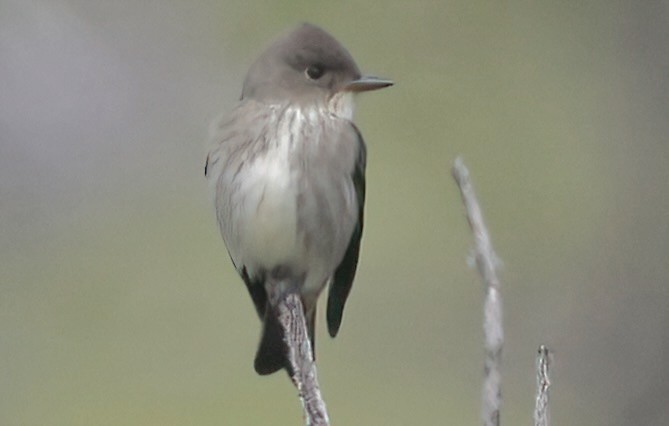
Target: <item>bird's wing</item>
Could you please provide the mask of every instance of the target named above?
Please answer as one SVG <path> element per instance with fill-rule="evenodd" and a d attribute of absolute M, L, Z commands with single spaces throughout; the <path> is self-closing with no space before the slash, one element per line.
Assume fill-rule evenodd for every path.
<path fill-rule="evenodd" d="M 363 220 L 365 193 L 365 183 L 366 149 L 364 141 L 358 129 L 352 124 L 355 136 L 359 146 L 358 154 L 354 169 L 351 177 L 355 188 L 358 207 L 358 219 L 343 259 L 336 269 L 330 285 L 327 306 L 327 316 L 328 330 L 331 337 L 335 337 L 340 327 L 345 303 L 351 289 L 358 263 L 360 244 L 363 228 Z"/>
<path fill-rule="evenodd" d="M 238 272 L 242 278 L 252 299 L 258 315 L 262 320 L 264 317 L 266 312 L 267 300 L 267 293 L 264 287 L 263 278 L 256 278 L 250 277 L 245 266 L 240 268 L 237 268 Z"/>
<path fill-rule="evenodd" d="M 231 218 L 230 203 L 227 202 L 225 193 L 230 190 L 232 175 L 239 170 L 245 158 L 243 148 L 249 145 L 250 141 L 257 140 L 263 127 L 254 124 L 266 120 L 267 109 L 258 107 L 254 102 L 244 101 L 237 105 L 230 114 L 221 117 L 210 130 L 210 147 L 205 163 L 204 171 L 209 183 L 216 207 L 217 218 L 228 252 L 233 264 L 245 283 L 260 318 L 264 318 L 266 307 L 267 295 L 263 285 L 264 277 L 253 276 L 240 261 L 238 252 L 234 250 L 234 229 L 231 224 Z"/>

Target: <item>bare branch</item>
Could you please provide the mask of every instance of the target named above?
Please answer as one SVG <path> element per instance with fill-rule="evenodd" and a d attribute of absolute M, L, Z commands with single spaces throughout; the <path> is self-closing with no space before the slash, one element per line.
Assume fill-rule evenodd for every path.
<path fill-rule="evenodd" d="M 293 373 L 291 378 L 298 391 L 303 408 L 307 426 L 329 426 L 329 420 L 324 400 L 322 398 L 317 378 L 316 364 L 313 359 L 311 345 L 308 335 L 302 302 L 298 294 L 293 291 L 288 291 L 278 295 L 278 301 L 275 301 L 277 308 L 280 323 L 284 331 L 284 336 L 288 349 L 288 357 Z"/>
<path fill-rule="evenodd" d="M 549 407 L 549 389 L 551 385 L 550 380 L 550 367 L 552 355 L 548 347 L 544 345 L 541 345 L 538 350 L 537 359 L 537 389 L 534 416 L 534 426 L 550 426 Z"/>
<path fill-rule="evenodd" d="M 485 356 L 484 381 L 482 395 L 482 421 L 485 426 L 499 426 L 500 422 L 501 390 L 501 379 L 500 368 L 503 343 L 502 304 L 500 289 L 500 284 L 496 271 L 499 261 L 493 249 L 489 234 L 484 222 L 481 210 L 469 177 L 469 172 L 462 160 L 458 156 L 452 169 L 452 174 L 459 188 L 462 200 L 466 210 L 468 221 L 474 237 L 474 248 L 476 264 L 485 286 L 484 321 Z"/>

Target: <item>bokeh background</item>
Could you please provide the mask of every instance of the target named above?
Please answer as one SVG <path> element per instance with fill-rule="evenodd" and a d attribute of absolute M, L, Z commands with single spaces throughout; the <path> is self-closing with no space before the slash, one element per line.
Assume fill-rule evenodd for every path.
<path fill-rule="evenodd" d="M 245 288 L 231 266 L 217 229 L 202 170 L 209 122 L 236 103 L 247 67 L 275 35 L 304 20 L 324 26 L 348 47 L 363 70 L 395 79 L 396 87 L 360 97 L 357 121 L 368 143 L 368 200 L 360 268 L 338 339 L 328 339 L 321 311 L 318 333 L 319 376 L 334 425 L 478 424 L 482 373 L 482 289 L 477 273 L 466 264 L 472 241 L 449 169 L 456 155 L 462 155 L 471 172 L 503 267 L 506 342 L 503 371 L 503 424 L 530 424 L 535 384 L 534 357 L 539 343 L 554 349 L 552 412 L 555 425 L 658 425 L 668 419 L 669 369 L 669 2 L 595 0 L 586 2 L 468 1 L 358 2 L 184 1 L 0 0 L 0 425 L 298 425 L 302 409 L 285 374 L 259 378 L 251 369 L 260 327 Z"/>

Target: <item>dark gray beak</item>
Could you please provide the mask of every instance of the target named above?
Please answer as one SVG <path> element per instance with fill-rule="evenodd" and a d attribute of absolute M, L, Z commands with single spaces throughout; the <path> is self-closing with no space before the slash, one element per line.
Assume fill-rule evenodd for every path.
<path fill-rule="evenodd" d="M 360 78 L 352 81 L 348 83 L 344 86 L 342 90 L 347 91 L 354 92 L 361 92 L 375 90 L 383 88 L 394 85 L 393 81 L 372 76 L 363 76 Z"/>

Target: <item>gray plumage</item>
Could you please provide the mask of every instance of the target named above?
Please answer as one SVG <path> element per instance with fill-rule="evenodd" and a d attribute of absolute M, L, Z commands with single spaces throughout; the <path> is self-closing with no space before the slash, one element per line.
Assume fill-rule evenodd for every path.
<path fill-rule="evenodd" d="M 340 326 L 344 305 L 352 284 L 356 268 L 363 223 L 365 147 L 362 137 L 352 121 L 354 92 L 390 86 L 390 81 L 362 77 L 350 54 L 331 36 L 319 28 L 309 24 L 303 24 L 271 45 L 251 67 L 245 81 L 240 103 L 216 128 L 205 168 L 214 200 L 219 227 L 232 261 L 245 282 L 264 326 L 255 364 L 257 373 L 268 374 L 287 366 L 285 345 L 275 311 L 267 296 L 268 286 L 287 286 L 298 290 L 305 308 L 308 329 L 313 348 L 315 314 L 318 295 L 326 285 L 330 285 L 327 314 L 329 334 L 334 337 Z"/>

